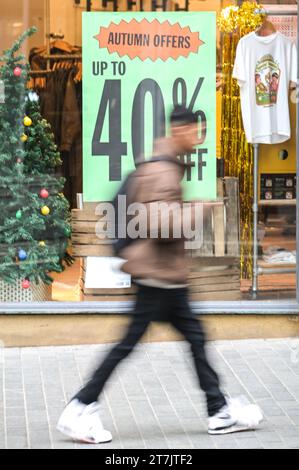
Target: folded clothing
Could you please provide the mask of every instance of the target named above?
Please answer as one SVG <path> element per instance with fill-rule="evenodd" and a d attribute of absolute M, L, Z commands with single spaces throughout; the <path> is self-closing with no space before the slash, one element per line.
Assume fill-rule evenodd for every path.
<path fill-rule="evenodd" d="M 280 264 L 295 264 L 296 262 L 296 250 L 292 251 L 279 247 L 269 247 L 264 253 L 263 260 L 268 263 L 275 264 L 275 263 Z"/>

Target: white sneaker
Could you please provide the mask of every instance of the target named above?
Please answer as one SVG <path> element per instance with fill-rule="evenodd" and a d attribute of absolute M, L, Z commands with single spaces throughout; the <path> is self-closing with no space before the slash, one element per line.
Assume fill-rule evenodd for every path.
<path fill-rule="evenodd" d="M 254 430 L 264 418 L 261 410 L 258 405 L 250 404 L 245 396 L 232 399 L 228 399 L 228 403 L 215 415 L 209 418 L 208 425 L 208 434 L 224 434 L 249 430 Z"/>
<path fill-rule="evenodd" d="M 232 428 L 233 425 L 235 425 L 236 421 L 235 417 L 233 417 L 230 409 L 229 405 L 225 405 L 219 410 L 220 411 L 208 419 L 208 433 L 211 434 L 221 434 L 229 432 L 228 429 Z"/>
<path fill-rule="evenodd" d="M 65 408 L 60 417 L 57 425 L 57 429 L 64 434 L 75 440 L 90 443 L 102 443 L 112 441 L 112 436 L 109 431 L 105 430 L 99 416 L 99 406 L 98 402 L 94 402 L 88 405 L 83 404 L 78 399 L 73 399 Z"/>

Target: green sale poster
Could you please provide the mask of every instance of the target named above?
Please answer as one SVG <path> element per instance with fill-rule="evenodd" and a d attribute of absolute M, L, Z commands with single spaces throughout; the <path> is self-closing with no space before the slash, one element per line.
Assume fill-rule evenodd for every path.
<path fill-rule="evenodd" d="M 216 199 L 216 19 L 214 12 L 139 12 L 119 13 L 93 12 L 83 14 L 83 198 L 85 202 L 107 201 L 113 199 L 122 181 L 128 173 L 135 168 L 135 163 L 151 157 L 154 139 L 169 134 L 169 114 L 175 104 L 183 104 L 197 113 L 200 144 L 191 155 L 179 156 L 189 164 L 183 179 L 184 195 L 185 200 L 200 199 Z"/>

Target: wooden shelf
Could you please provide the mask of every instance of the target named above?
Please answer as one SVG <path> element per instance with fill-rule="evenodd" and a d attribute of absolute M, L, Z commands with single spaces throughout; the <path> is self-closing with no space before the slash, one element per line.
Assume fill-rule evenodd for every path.
<path fill-rule="evenodd" d="M 258 262 L 258 266 L 262 268 L 272 268 L 270 269 L 277 268 L 296 268 L 296 263 L 268 263 L 264 261 L 260 260 Z"/>
<path fill-rule="evenodd" d="M 270 200 L 259 200 L 259 205 L 264 206 L 291 206 L 296 205 L 296 199 L 272 199 Z"/>
<path fill-rule="evenodd" d="M 267 231 L 270 232 L 275 232 L 275 231 L 279 232 L 284 231 L 288 229 L 296 229 L 296 224 L 285 224 L 284 222 L 282 226 L 282 222 L 276 222 L 267 221 L 267 225 L 263 228 Z"/>

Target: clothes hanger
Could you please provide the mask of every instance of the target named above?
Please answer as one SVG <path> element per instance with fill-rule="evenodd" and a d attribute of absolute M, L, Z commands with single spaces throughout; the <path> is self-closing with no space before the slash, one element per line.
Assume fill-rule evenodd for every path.
<path fill-rule="evenodd" d="M 40 47 L 36 47 L 32 49 L 34 51 L 34 55 L 39 55 L 45 52 L 46 48 L 45 46 L 38 46 Z"/>
<path fill-rule="evenodd" d="M 82 62 L 80 61 L 75 61 L 75 64 L 77 68 L 77 72 L 74 78 L 74 81 L 77 82 L 81 82 L 82 80 Z"/>
<path fill-rule="evenodd" d="M 268 36 L 276 32 L 276 29 L 273 23 L 269 20 L 266 17 L 262 24 L 255 32 L 257 35 L 262 36 Z"/>
<path fill-rule="evenodd" d="M 61 50 L 68 53 L 72 53 L 73 49 L 73 48 L 68 42 L 61 40 L 57 39 L 57 40 L 52 41 L 50 45 L 52 49 L 53 48 L 59 49 Z"/>

